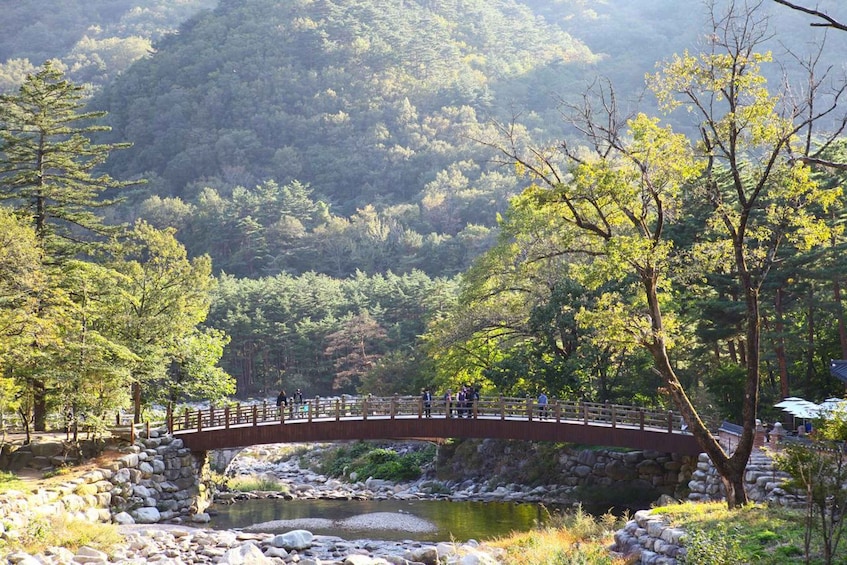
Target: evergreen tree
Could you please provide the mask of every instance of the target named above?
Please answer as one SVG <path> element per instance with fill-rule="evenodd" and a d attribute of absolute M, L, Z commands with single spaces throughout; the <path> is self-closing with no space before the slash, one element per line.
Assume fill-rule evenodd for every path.
<path fill-rule="evenodd" d="M 96 210 L 114 202 L 103 197 L 105 192 L 124 187 L 132 183 L 118 181 L 105 174 L 98 174 L 94 171 L 114 149 L 123 148 L 129 144 L 96 144 L 91 141 L 90 135 L 110 128 L 94 124 L 93 120 L 103 117 L 105 112 L 83 112 L 84 88 L 64 79 L 63 72 L 48 60 L 40 71 L 27 77 L 17 94 L 0 95 L 0 200 L 11 201 L 13 206 L 32 217 L 37 236 L 44 246 L 49 261 L 54 262 L 84 249 L 81 245 L 93 235 L 104 235 L 110 231 Z"/>
<path fill-rule="evenodd" d="M 112 202 L 102 197 L 105 191 L 123 187 L 130 183 L 119 182 L 106 175 L 96 175 L 95 168 L 106 160 L 111 151 L 127 144 L 95 145 L 88 136 L 108 127 L 94 125 L 93 120 L 103 116 L 103 112 L 83 112 L 84 89 L 64 79 L 63 73 L 51 62 L 47 62 L 40 71 L 27 77 L 17 94 L 0 95 L 0 201 L 7 201 L 22 214 L 31 218 L 36 237 L 43 251 L 42 261 L 45 266 L 55 267 L 61 265 L 80 252 L 90 252 L 98 236 L 105 236 L 111 231 L 96 210 Z M 32 392 L 32 418 L 36 432 L 45 429 L 47 386 L 41 378 L 29 378 Z M 50 309 L 48 295 L 36 296 L 36 315 L 41 316 Z M 47 341 L 36 335 L 31 341 L 32 348 L 44 348 Z"/>

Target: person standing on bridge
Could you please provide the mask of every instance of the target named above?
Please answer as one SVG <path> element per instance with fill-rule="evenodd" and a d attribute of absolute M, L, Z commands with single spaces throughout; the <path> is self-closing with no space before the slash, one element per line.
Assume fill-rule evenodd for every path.
<path fill-rule="evenodd" d="M 538 410 L 539 418 L 543 419 L 547 417 L 548 397 L 544 392 L 541 392 L 538 397 Z"/>
<path fill-rule="evenodd" d="M 445 403 L 446 417 L 448 418 L 452 417 L 452 390 L 448 388 L 443 397 Z"/>
<path fill-rule="evenodd" d="M 297 388 L 294 394 L 293 400 L 295 411 L 299 418 L 302 403 L 303 405 L 303 395 L 300 388 Z"/>
<path fill-rule="evenodd" d="M 426 418 L 430 418 L 431 414 L 432 394 L 429 388 L 424 388 L 422 391 L 422 398 L 423 408 L 424 414 Z"/>
<path fill-rule="evenodd" d="M 284 389 L 279 391 L 280 392 L 276 400 L 276 406 L 281 409 L 288 406 L 288 401 L 286 393 Z"/>

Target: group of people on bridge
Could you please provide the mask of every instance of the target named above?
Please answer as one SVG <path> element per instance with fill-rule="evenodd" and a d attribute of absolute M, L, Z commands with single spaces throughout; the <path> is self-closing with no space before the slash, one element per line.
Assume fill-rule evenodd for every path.
<path fill-rule="evenodd" d="M 479 387 L 468 385 L 463 385 L 454 396 L 452 390 L 448 388 L 442 397 L 446 408 L 446 414 L 448 418 L 455 416 L 460 418 L 472 416 L 472 408 L 475 402 L 480 400 Z M 424 416 L 430 419 L 433 396 L 430 388 L 427 387 L 421 390 L 421 396 L 423 404 Z"/>
<path fill-rule="evenodd" d="M 473 417 L 473 407 L 480 399 L 479 386 L 465 384 L 454 394 L 451 388 L 446 389 L 442 397 L 447 417 L 469 418 Z M 293 414 L 298 415 L 309 410 L 309 403 L 305 402 L 302 391 L 299 387 L 290 398 L 284 389 L 281 389 L 276 399 L 276 406 L 281 411 L 291 408 Z M 434 397 L 430 387 L 425 387 L 420 391 L 424 417 L 431 418 Z M 548 396 L 542 391 L 537 398 L 537 407 L 539 419 L 548 417 Z"/>

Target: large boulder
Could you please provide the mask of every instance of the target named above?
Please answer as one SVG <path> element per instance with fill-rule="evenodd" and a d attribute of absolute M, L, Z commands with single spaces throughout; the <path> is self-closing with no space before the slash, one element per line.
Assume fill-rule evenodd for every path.
<path fill-rule="evenodd" d="M 280 547 L 288 551 L 296 550 L 299 551 L 310 548 L 314 537 L 312 533 L 306 530 L 294 530 L 289 532 L 275 536 L 271 541 L 271 545 L 275 547 Z"/>
<path fill-rule="evenodd" d="M 161 515 L 158 509 L 154 507 L 141 507 L 131 512 L 131 515 L 135 522 L 141 524 L 148 524 L 160 522 Z"/>

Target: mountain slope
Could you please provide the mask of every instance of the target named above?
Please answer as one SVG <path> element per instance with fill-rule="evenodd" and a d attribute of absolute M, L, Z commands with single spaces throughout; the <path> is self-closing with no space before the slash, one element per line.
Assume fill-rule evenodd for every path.
<path fill-rule="evenodd" d="M 551 95 L 571 76 L 560 70 L 592 63 L 597 59 L 583 43 L 536 18 L 528 8 L 509 0 L 386 1 L 378 0 L 242 0 L 226 2 L 216 10 L 189 21 L 177 35 L 161 41 L 154 56 L 139 62 L 96 98 L 95 107 L 109 111 L 115 139 L 131 140 L 135 147 L 114 157 L 108 171 L 119 177 L 146 175 L 153 179 L 151 186 L 160 194 L 186 196 L 186 187 L 199 181 L 225 186 L 252 185 L 271 178 L 283 184 L 297 179 L 308 183 L 316 193 L 348 213 L 370 202 L 401 202 L 411 200 L 438 172 L 464 160 L 486 162 L 482 148 L 466 138 L 489 120 L 488 112 L 508 109 L 511 97 L 527 95 L 526 77 L 539 86 L 531 95 L 553 104 Z"/>

